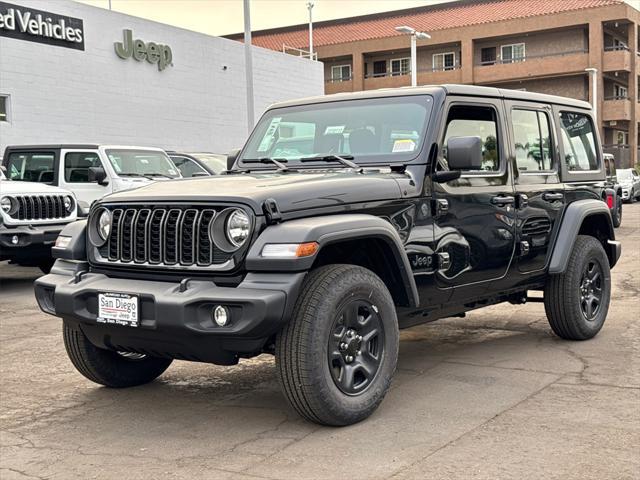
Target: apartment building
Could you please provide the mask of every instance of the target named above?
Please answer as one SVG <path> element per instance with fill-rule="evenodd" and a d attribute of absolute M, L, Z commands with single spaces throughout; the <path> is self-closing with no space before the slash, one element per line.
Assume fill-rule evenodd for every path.
<path fill-rule="evenodd" d="M 597 68 L 596 104 L 604 150 L 614 154 L 620 168 L 638 163 L 640 107 L 638 100 L 640 65 L 638 28 L 640 12 L 621 0 L 462 0 L 434 5 L 315 23 L 313 30 L 313 52 L 324 65 L 325 93 L 334 93 L 407 86 L 411 83 L 410 38 L 394 28 L 407 25 L 432 37 L 417 42 L 417 84 L 464 83 L 525 90 L 567 96 L 592 102 L 595 97 L 587 68 Z M 252 32 L 253 45 L 304 56 L 309 54 L 309 32 L 307 24 Z M 236 34 L 227 37 L 242 41 L 242 35 Z"/>

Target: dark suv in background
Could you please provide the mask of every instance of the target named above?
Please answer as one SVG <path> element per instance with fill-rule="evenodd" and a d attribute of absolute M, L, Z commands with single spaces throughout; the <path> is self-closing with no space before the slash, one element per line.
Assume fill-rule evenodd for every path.
<path fill-rule="evenodd" d="M 325 96 L 273 105 L 263 116 L 240 153 L 230 157 L 227 175 L 156 183 L 140 189 L 113 194 L 93 204 L 88 220 L 76 222 L 62 232 L 52 273 L 36 281 L 36 294 L 41 310 L 62 318 L 65 346 L 72 363 L 87 379 L 111 387 L 129 387 L 154 380 L 176 359 L 231 365 L 262 353 L 275 354 L 279 381 L 292 407 L 308 420 L 327 425 L 348 425 L 368 417 L 382 401 L 396 369 L 400 329 L 504 302 L 542 301 L 551 329 L 563 339 L 586 340 L 596 335 L 606 321 L 611 291 L 610 271 L 620 256 L 609 209 L 600 196 L 605 173 L 600 143 L 589 103 L 570 99 L 487 87 L 444 85 Z"/>

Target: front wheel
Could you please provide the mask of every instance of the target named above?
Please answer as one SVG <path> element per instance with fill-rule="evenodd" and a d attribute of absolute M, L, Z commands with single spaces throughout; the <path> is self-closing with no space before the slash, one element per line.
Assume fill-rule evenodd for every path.
<path fill-rule="evenodd" d="M 585 340 L 594 337 L 601 329 L 607 316 L 610 299 L 611 283 L 609 261 L 602 245 L 595 237 L 579 235 L 576 240 L 565 273 L 551 276 L 545 287 L 544 296 L 545 311 L 552 330 L 561 338 L 571 340 Z"/>
<path fill-rule="evenodd" d="M 170 359 L 151 357 L 137 353 L 119 352 L 98 348 L 91 343 L 79 328 L 63 323 L 63 335 L 66 351 L 74 367 L 86 378 L 96 383 L 110 387 L 119 388 L 137 386 L 151 382 L 165 371 L 173 361 Z"/>
<path fill-rule="evenodd" d="M 385 396 L 396 368 L 399 339 L 397 319 L 394 304 L 389 291 L 379 277 L 369 270 L 354 265 L 329 265 L 313 271 L 307 276 L 290 321 L 278 335 L 276 343 L 276 362 L 279 381 L 290 404 L 303 417 L 316 423 L 335 426 L 349 425 L 367 418 L 378 406 Z"/>

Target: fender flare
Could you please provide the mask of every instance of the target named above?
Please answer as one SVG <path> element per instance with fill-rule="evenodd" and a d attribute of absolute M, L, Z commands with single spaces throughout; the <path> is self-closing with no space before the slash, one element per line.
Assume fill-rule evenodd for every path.
<path fill-rule="evenodd" d="M 610 211 L 607 205 L 601 200 L 589 199 L 575 201 L 569 204 L 565 210 L 558 233 L 550 260 L 549 269 L 549 274 L 557 274 L 565 272 L 572 249 L 584 221 L 590 217 L 604 217 L 608 230 L 607 234 L 609 242 L 604 246 L 610 261 L 610 266 L 613 267 L 617 261 L 616 254 L 607 250 L 615 249 L 611 242 L 615 240 L 615 234 Z"/>
<path fill-rule="evenodd" d="M 52 258 L 59 259 L 81 261 L 87 261 L 86 240 L 87 218 L 83 219 L 77 220 L 66 225 L 58 235 L 72 238 L 69 243 L 65 248 L 61 248 L 54 245 L 52 248 Z"/>
<path fill-rule="evenodd" d="M 417 287 L 403 243 L 398 233 L 389 222 L 375 216 L 366 214 L 339 214 L 291 220 L 267 227 L 259 236 L 248 251 L 245 261 L 246 269 L 251 272 L 258 271 L 287 271 L 296 272 L 310 270 L 322 248 L 328 245 L 345 240 L 352 240 L 360 238 L 375 238 L 384 241 L 393 253 L 410 306 L 419 306 L 419 299 Z M 265 244 L 290 243 L 304 243 L 316 241 L 319 245 L 318 251 L 312 256 L 300 258 L 265 258 L 260 255 Z"/>

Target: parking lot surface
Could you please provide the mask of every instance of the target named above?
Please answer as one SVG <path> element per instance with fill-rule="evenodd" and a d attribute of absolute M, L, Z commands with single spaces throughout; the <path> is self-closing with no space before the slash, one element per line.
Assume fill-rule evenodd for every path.
<path fill-rule="evenodd" d="M 273 358 L 265 355 L 230 368 L 175 361 L 166 373 L 150 385 L 119 391 L 96 386 L 75 371 L 64 352 L 60 320 L 39 312 L 31 286 L 40 271 L 0 264 L 0 479 L 109 479 L 113 478 L 226 479 L 284 478 L 337 479 L 484 478 L 639 479 L 640 469 L 640 204 L 625 205 L 623 223 L 616 233 L 623 244 L 623 256 L 613 272 L 613 297 L 606 325 L 596 338 L 585 342 L 563 342 L 550 332 L 542 304 L 500 305 L 473 312 L 463 319 L 448 319 L 401 332 L 399 368 L 391 391 L 373 416 L 358 425 L 336 429 L 305 423 L 289 408 L 277 384 Z"/>

